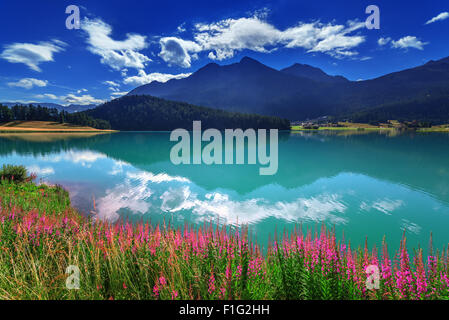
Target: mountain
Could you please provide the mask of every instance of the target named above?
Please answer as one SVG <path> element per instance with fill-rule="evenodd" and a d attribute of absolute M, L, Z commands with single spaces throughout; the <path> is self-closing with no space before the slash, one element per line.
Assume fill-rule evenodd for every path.
<path fill-rule="evenodd" d="M 284 73 L 269 67 L 253 59 L 245 57 L 238 63 L 221 66 L 212 62 L 186 78 L 177 80 L 173 79 L 165 83 L 155 82 L 134 89 L 128 95 L 146 94 L 177 101 L 183 101 L 197 105 L 222 109 L 230 111 L 246 112 L 278 116 L 292 119 L 304 117 L 314 117 L 327 113 L 334 108 L 331 104 L 333 100 L 329 95 L 323 97 L 321 92 L 329 90 L 329 83 L 318 83 L 313 80 Z"/>
<path fill-rule="evenodd" d="M 202 128 L 206 129 L 209 128 L 224 129 L 229 128 L 240 128 L 244 129 L 251 128 L 258 129 L 267 128 L 275 128 L 283 130 L 290 130 L 290 123 L 288 120 L 275 117 L 229 112 L 210 108 L 200 107 L 181 102 L 172 101 L 145 95 L 136 95 L 132 96 L 126 96 L 110 101 L 95 108 L 75 115 L 86 115 L 87 117 L 104 120 L 110 123 L 113 129 L 125 131 L 162 131 L 173 130 L 179 128 L 192 128 L 193 121 L 198 120 L 202 120 Z"/>
<path fill-rule="evenodd" d="M 388 74 L 378 78 L 362 81 L 350 81 L 340 76 L 331 76 L 319 69 L 307 65 L 297 64 L 279 71 L 264 65 L 256 60 L 246 57 L 238 63 L 222 66 L 212 63 L 200 69 L 189 77 L 177 80 L 173 79 L 165 83 L 155 82 L 141 86 L 131 91 L 129 95 L 147 94 L 163 98 L 232 111 L 245 112 L 279 116 L 294 120 L 302 120 L 326 115 L 336 117 L 347 116 L 361 111 L 365 112 L 380 108 L 396 108 L 404 118 L 410 118 L 416 115 L 426 115 L 425 110 L 408 114 L 407 109 L 400 106 L 420 101 L 421 108 L 431 108 L 433 119 L 444 118 L 449 111 L 446 107 L 438 108 L 434 104 L 449 98 L 449 57 L 427 63 L 421 66 Z"/>
<path fill-rule="evenodd" d="M 45 107 L 51 109 L 56 109 L 59 111 L 65 111 L 69 113 L 81 112 L 84 111 L 95 108 L 97 106 L 95 105 L 79 105 L 71 104 L 67 106 L 59 105 L 61 104 L 49 103 L 34 103 L 26 104 L 18 102 L 0 102 L 0 105 L 9 106 L 7 107 L 12 107 L 16 105 L 29 105 Z"/>
<path fill-rule="evenodd" d="M 333 76 L 329 75 L 320 69 L 309 65 L 296 63 L 291 66 L 280 70 L 281 72 L 295 76 L 310 79 L 318 82 L 337 83 L 349 82 L 349 80 L 342 76 Z"/>

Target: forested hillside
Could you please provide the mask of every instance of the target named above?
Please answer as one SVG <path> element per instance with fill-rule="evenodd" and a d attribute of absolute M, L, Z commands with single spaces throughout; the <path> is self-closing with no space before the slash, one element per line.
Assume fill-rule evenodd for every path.
<path fill-rule="evenodd" d="M 202 120 L 202 128 L 215 128 L 219 129 L 234 128 L 275 128 L 283 130 L 290 130 L 290 121 L 278 117 L 264 116 L 252 114 L 229 112 L 221 110 L 195 106 L 187 103 L 171 101 L 145 95 L 127 96 L 110 101 L 94 109 L 82 112 L 93 118 L 103 119 L 109 122 L 112 128 L 118 130 L 134 130 L 138 131 L 145 130 L 172 130 L 178 128 L 191 129 L 193 120 Z"/>

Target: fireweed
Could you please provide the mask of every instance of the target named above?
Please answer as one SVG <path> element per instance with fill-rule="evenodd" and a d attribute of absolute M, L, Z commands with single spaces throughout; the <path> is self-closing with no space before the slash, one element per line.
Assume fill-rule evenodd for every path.
<path fill-rule="evenodd" d="M 247 231 L 210 225 L 194 228 L 186 225 L 182 228 L 144 223 L 131 224 L 125 221 L 113 224 L 82 217 L 63 200 L 61 206 L 48 206 L 52 211 L 26 206 L 20 200 L 23 194 L 15 192 L 13 186 L 1 187 L 0 230 L 0 299 L 7 299 L 449 299 L 448 250 L 431 254 L 425 262 L 419 249 L 410 260 L 404 236 L 399 252 L 391 258 L 384 240 L 379 258 L 376 248 L 368 250 L 367 246 L 354 250 L 348 245 L 337 241 L 334 233 L 323 226 L 319 234 L 303 233 L 299 230 L 283 236 L 273 242 L 265 251 L 247 238 Z M 80 290 L 69 290 L 65 287 L 66 267 L 74 264 L 80 268 Z M 366 290 L 366 266 L 379 265 L 380 275 L 380 288 L 376 290 Z M 46 194 L 37 195 L 44 201 L 54 189 L 48 186 Z"/>

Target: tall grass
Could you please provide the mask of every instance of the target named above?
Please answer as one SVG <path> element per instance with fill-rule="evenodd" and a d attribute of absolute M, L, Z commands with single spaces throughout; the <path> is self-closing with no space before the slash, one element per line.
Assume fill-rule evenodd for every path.
<path fill-rule="evenodd" d="M 132 224 L 124 222 L 114 224 L 83 218 L 70 207 L 67 195 L 60 188 L 39 186 L 30 183 L 19 185 L 4 180 L 0 187 L 0 299 L 7 299 L 449 299 L 448 251 L 436 252 L 423 261 L 422 251 L 418 250 L 413 259 L 409 258 L 404 237 L 399 251 L 391 260 L 385 242 L 379 255 L 376 249 L 369 251 L 367 247 L 355 249 L 336 240 L 335 233 L 323 227 L 319 234 L 303 233 L 299 230 L 275 240 L 264 255 L 258 245 L 248 240 L 247 232 L 209 225 L 195 228 L 186 225 L 182 228 L 144 223 Z M 367 290 L 366 285 L 367 275 L 365 270 L 368 265 L 377 265 L 380 270 L 380 286 L 378 290 Z M 69 290 L 66 286 L 66 269 L 70 264 L 80 268 L 80 290 Z"/>

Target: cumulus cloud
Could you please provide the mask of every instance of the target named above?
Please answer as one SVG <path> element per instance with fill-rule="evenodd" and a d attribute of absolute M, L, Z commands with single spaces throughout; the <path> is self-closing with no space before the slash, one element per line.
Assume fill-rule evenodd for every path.
<path fill-rule="evenodd" d="M 146 37 L 138 34 L 127 34 L 125 40 L 115 40 L 111 38 L 112 30 L 111 26 L 99 19 L 92 20 L 85 18 L 82 23 L 81 28 L 88 34 L 87 43 L 89 44 L 88 49 L 91 53 L 101 56 L 101 62 L 109 66 L 115 70 L 120 70 L 127 68 L 143 69 L 147 62 L 151 61 L 151 59 L 145 55 L 138 52 L 148 47 L 147 46 Z"/>
<path fill-rule="evenodd" d="M 403 49 L 414 48 L 419 50 L 423 50 L 424 46 L 428 44 L 428 42 L 423 42 L 418 39 L 414 36 L 406 36 L 396 41 L 392 40 L 391 43 L 393 48 L 398 48 Z"/>
<path fill-rule="evenodd" d="M 290 48 L 302 48 L 310 52 L 322 52 L 338 58 L 355 56 L 359 53 L 352 50 L 365 41 L 365 37 L 352 33 L 364 27 L 364 23 L 356 21 L 350 21 L 345 25 L 341 25 L 329 23 L 325 24 L 318 21 L 307 23 L 300 22 L 295 25 L 282 31 L 264 20 L 266 15 L 257 15 L 235 19 L 227 19 L 208 24 L 199 23 L 194 26 L 193 35 L 193 41 L 182 39 L 178 37 L 164 37 L 160 39 L 161 50 L 160 57 L 168 63 L 187 68 L 191 66 L 191 62 L 199 52 L 208 52 L 208 58 L 215 60 L 221 60 L 232 58 L 236 52 L 246 49 L 258 52 L 270 52 L 281 47 Z"/>
<path fill-rule="evenodd" d="M 191 75 L 191 73 L 172 74 L 156 73 L 152 73 L 148 74 L 143 70 L 139 70 L 138 75 L 136 76 L 131 76 L 124 79 L 124 84 L 135 85 L 137 86 L 146 84 L 150 83 L 154 81 L 163 82 L 167 82 L 168 80 L 175 79 L 180 79 L 185 78 Z"/>
<path fill-rule="evenodd" d="M 449 18 L 449 12 L 443 12 L 441 13 L 429 20 L 425 23 L 426 25 L 429 24 L 439 21 L 441 21 Z"/>
<path fill-rule="evenodd" d="M 34 87 L 46 87 L 48 83 L 49 82 L 45 80 L 41 80 L 33 78 L 25 78 L 15 82 L 10 82 L 9 81 L 8 86 L 13 87 L 19 87 L 27 89 L 31 89 Z"/>
<path fill-rule="evenodd" d="M 162 59 L 170 65 L 177 65 L 188 69 L 191 65 L 192 57 L 190 53 L 200 52 L 202 49 L 198 44 L 192 41 L 187 41 L 179 38 L 173 37 L 165 37 L 160 39 L 161 51 L 159 55 Z"/>
<path fill-rule="evenodd" d="M 54 61 L 53 54 L 64 50 L 64 47 L 67 45 L 63 42 L 58 40 L 53 40 L 50 42 L 41 42 L 37 44 L 27 43 L 15 43 L 6 45 L 4 51 L 0 55 L 0 57 L 12 63 L 22 63 L 26 65 L 33 70 L 40 72 L 39 64 L 43 62 L 47 62 Z"/>

